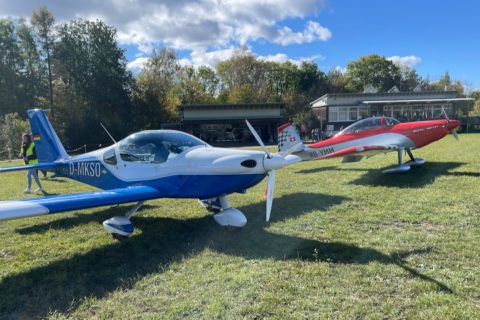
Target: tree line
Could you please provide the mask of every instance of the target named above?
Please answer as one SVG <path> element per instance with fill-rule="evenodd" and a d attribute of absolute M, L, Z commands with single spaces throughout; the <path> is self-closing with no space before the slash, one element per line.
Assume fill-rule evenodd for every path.
<path fill-rule="evenodd" d="M 346 70 L 332 69 L 325 73 L 313 61 L 304 61 L 299 64 L 289 62 L 277 63 L 258 58 L 245 48 L 239 48 L 230 59 L 221 62 L 214 68 L 207 66 L 194 67 L 181 65 L 175 51 L 168 48 L 154 49 L 147 63 L 139 73 L 134 76 L 128 69 L 124 50 L 118 46 L 116 29 L 99 20 L 92 21 L 76 19 L 63 23 L 56 23 L 54 16 L 44 5 L 33 12 L 28 23 L 25 18 L 15 19 L 8 18 L 0 19 L 0 91 L 1 139 L 0 156 L 5 157 L 20 145 L 20 133 L 28 128 L 23 120 L 28 109 L 39 108 L 50 110 L 52 122 L 68 149 L 87 144 L 108 144 L 108 138 L 99 125 L 101 121 L 117 139 L 139 130 L 159 128 L 161 123 L 179 121 L 178 105 L 183 104 L 210 104 L 282 102 L 285 106 L 285 120 L 314 125 L 315 118 L 308 109 L 308 103 L 326 93 L 362 92 L 366 86 L 373 86 L 381 92 L 396 86 L 401 91 L 410 91 L 419 86 L 423 90 L 456 90 L 460 95 L 464 95 L 464 86 L 458 81 L 452 80 L 447 71 L 438 81 L 430 81 L 419 76 L 415 69 L 398 65 L 380 55 L 370 54 L 348 63 Z M 471 96 L 480 97 L 480 92 L 474 92 Z"/>

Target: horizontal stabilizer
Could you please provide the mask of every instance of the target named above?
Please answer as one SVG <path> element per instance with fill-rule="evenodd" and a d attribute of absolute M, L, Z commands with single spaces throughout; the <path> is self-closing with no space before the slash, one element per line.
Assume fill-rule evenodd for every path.
<path fill-rule="evenodd" d="M 17 171 L 33 169 L 44 169 L 48 168 L 59 167 L 67 165 L 66 163 L 60 162 L 44 162 L 46 163 L 42 163 L 31 165 L 26 165 L 16 166 L 4 167 L 0 168 L 0 173 L 6 172 Z"/>

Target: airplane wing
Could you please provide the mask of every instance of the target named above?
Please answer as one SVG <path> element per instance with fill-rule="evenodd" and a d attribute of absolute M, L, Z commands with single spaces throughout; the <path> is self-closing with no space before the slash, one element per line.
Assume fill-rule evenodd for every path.
<path fill-rule="evenodd" d="M 351 147 L 319 157 L 318 159 L 326 159 L 336 157 L 344 157 L 344 162 L 354 162 L 359 161 L 365 157 L 370 157 L 374 155 L 379 153 L 397 150 L 399 146 L 393 145 L 368 145 L 364 146 L 355 146 Z"/>
<path fill-rule="evenodd" d="M 125 203 L 149 200 L 161 197 L 165 195 L 153 187 L 143 186 L 138 186 L 134 187 L 120 188 L 115 189 L 80 193 L 32 198 L 13 201 L 0 201 L 0 220 L 13 219 L 67 211 Z"/>

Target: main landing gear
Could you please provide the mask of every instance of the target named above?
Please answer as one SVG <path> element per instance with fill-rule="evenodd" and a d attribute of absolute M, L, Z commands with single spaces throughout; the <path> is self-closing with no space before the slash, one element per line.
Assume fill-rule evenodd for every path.
<path fill-rule="evenodd" d="M 221 197 L 213 198 L 209 199 L 199 200 L 199 203 L 209 211 L 215 213 L 214 218 L 216 222 L 222 226 L 228 227 L 241 228 L 245 226 L 247 222 L 245 215 L 239 210 L 234 208 L 231 208 L 226 197 Z"/>
<path fill-rule="evenodd" d="M 122 239 L 127 238 L 133 233 L 134 229 L 133 225 L 130 220 L 130 219 L 140 208 L 144 203 L 144 201 L 138 201 L 134 207 L 130 209 L 128 213 L 124 216 L 116 216 L 104 221 L 103 224 L 104 229 L 112 235 L 116 239 Z"/>
<path fill-rule="evenodd" d="M 423 165 L 425 162 L 425 160 L 421 158 L 414 158 L 414 157 L 410 149 L 402 147 L 398 149 L 398 164 L 396 167 L 389 169 L 383 170 L 382 173 L 402 173 L 408 171 L 412 167 L 417 167 Z M 404 154 L 406 152 L 410 159 L 410 160 L 403 164 L 403 160 Z"/>

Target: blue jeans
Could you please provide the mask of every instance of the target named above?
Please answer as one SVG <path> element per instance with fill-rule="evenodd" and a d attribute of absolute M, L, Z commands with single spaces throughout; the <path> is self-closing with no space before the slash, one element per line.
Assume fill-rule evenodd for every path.
<path fill-rule="evenodd" d="M 29 190 L 31 188 L 32 180 L 32 175 L 36 183 L 40 189 L 43 189 L 39 179 L 38 176 L 36 169 L 30 169 L 28 170 L 27 171 L 27 175 L 26 173 L 27 179 L 27 186 Z"/>

